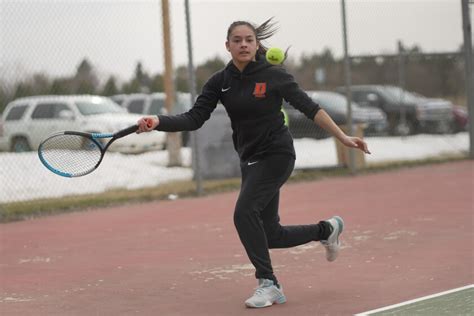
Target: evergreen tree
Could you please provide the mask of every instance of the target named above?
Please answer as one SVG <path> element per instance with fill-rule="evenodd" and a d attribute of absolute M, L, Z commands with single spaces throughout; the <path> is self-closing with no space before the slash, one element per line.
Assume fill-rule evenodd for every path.
<path fill-rule="evenodd" d="M 98 81 L 97 77 L 94 72 L 92 64 L 85 58 L 81 62 L 78 67 L 74 79 L 74 92 L 80 94 L 96 94 L 96 88 L 98 85 Z"/>
<path fill-rule="evenodd" d="M 201 65 L 196 68 L 196 79 L 197 91 L 201 91 L 202 87 L 212 74 L 225 67 L 225 63 L 222 59 L 217 56 L 213 58 L 206 61 Z"/>
<path fill-rule="evenodd" d="M 134 90 L 136 90 L 136 92 L 141 92 L 146 93 L 150 92 L 150 84 L 151 80 L 149 75 L 144 71 L 143 66 L 141 62 L 138 62 L 135 69 L 135 76 L 132 81 L 132 85 Z"/>
<path fill-rule="evenodd" d="M 118 90 L 115 77 L 113 76 L 111 76 L 107 81 L 104 86 L 102 93 L 102 95 L 106 96 L 110 96 L 118 94 Z"/>
<path fill-rule="evenodd" d="M 150 92 L 163 92 L 164 90 L 164 80 L 163 75 L 159 74 L 156 74 L 151 80 L 149 87 Z"/>
<path fill-rule="evenodd" d="M 63 95 L 70 94 L 71 92 L 70 85 L 68 82 L 68 80 L 57 78 L 59 79 L 54 79 L 51 85 L 50 92 L 50 94 L 55 95 Z"/>
<path fill-rule="evenodd" d="M 127 94 L 137 93 L 141 93 L 145 91 L 142 90 L 142 87 L 138 81 L 139 80 L 133 79 L 130 82 L 126 83 L 124 83 L 122 87 L 122 91 Z"/>
<path fill-rule="evenodd" d="M 186 66 L 181 66 L 176 69 L 176 75 L 175 79 L 176 91 L 185 92 L 189 92 L 190 88 L 189 90 L 188 67 Z"/>
<path fill-rule="evenodd" d="M 38 73 L 33 76 L 31 85 L 35 95 L 48 95 L 51 87 L 51 83 L 50 80 L 46 74 Z"/>
<path fill-rule="evenodd" d="M 0 84 L 0 113 L 4 113 L 3 112 L 6 106 L 10 100 L 7 93 L 6 89 L 4 89 Z"/>
<path fill-rule="evenodd" d="M 20 82 L 16 87 L 14 94 L 14 99 L 33 95 L 33 90 L 31 86 L 27 83 L 23 82 Z"/>

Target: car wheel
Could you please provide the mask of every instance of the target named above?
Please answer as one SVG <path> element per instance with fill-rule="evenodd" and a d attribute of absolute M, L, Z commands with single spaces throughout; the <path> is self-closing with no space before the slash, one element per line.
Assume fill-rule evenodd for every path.
<path fill-rule="evenodd" d="M 31 147 L 27 139 L 23 137 L 17 137 L 13 139 L 11 147 L 11 151 L 14 152 L 26 152 L 31 151 Z"/>
<path fill-rule="evenodd" d="M 413 135 L 417 133 L 417 127 L 418 125 L 415 119 L 411 118 L 410 120 L 410 117 L 407 121 L 408 135 Z"/>
<path fill-rule="evenodd" d="M 453 126 L 452 122 L 450 121 L 441 121 L 438 125 L 438 132 L 441 134 L 452 134 L 455 132 Z"/>
<path fill-rule="evenodd" d="M 406 136 L 416 134 L 417 128 L 416 129 L 417 124 L 412 120 L 414 119 L 407 119 L 406 123 L 404 125 L 402 122 L 398 122 L 398 124 L 394 127 L 392 135 L 402 136 Z"/>
<path fill-rule="evenodd" d="M 399 119 L 394 115 L 389 115 L 387 116 L 388 126 L 388 130 L 390 135 L 394 135 L 394 136 L 398 135 L 398 131 Z"/>
<path fill-rule="evenodd" d="M 454 134 L 458 133 L 462 131 L 462 129 L 457 123 L 454 119 L 450 124 L 449 134 L 450 132 L 450 134 Z"/>

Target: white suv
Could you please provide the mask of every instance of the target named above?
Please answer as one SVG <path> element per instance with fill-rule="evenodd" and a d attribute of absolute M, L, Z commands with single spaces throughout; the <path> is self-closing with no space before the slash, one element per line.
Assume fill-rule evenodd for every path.
<path fill-rule="evenodd" d="M 36 96 L 17 99 L 8 104 L 2 116 L 3 134 L 6 149 L 16 152 L 28 151 L 37 149 L 41 141 L 53 133 L 66 130 L 105 133 L 112 133 L 135 124 L 141 115 L 129 113 L 111 100 L 105 97 L 86 95 L 76 95 L 72 96 Z M 154 133 L 133 134 L 118 140 L 110 146 L 110 150 L 127 153 L 137 153 L 164 148 L 166 136 L 164 132 L 152 132 Z"/>

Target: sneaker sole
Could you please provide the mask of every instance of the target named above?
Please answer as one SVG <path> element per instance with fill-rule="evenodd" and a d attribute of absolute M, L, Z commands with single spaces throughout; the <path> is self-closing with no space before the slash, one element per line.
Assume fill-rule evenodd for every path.
<path fill-rule="evenodd" d="M 273 303 L 269 301 L 265 302 L 265 304 L 261 306 L 253 305 L 255 304 L 245 303 L 246 307 L 251 308 L 262 308 L 269 307 L 275 304 L 281 304 L 286 303 L 286 298 L 285 296 L 281 296 L 274 302 Z"/>

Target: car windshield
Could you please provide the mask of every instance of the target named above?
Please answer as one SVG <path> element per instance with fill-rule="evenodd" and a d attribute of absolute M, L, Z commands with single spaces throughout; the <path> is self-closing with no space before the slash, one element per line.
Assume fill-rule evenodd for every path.
<path fill-rule="evenodd" d="M 154 115 L 158 114 L 162 114 L 164 113 L 165 103 L 164 99 L 157 98 L 153 98 L 150 105 L 148 112 L 148 114 L 154 114 Z"/>
<path fill-rule="evenodd" d="M 110 100 L 103 98 L 92 98 L 86 100 L 76 101 L 75 103 L 80 113 L 85 116 L 95 115 L 109 113 L 122 113 L 127 112 L 117 104 Z"/>
<path fill-rule="evenodd" d="M 329 108 L 339 112 L 343 112 L 347 111 L 347 100 L 345 96 L 335 93 L 327 93 L 323 92 L 321 93 L 317 93 L 313 95 L 313 100 L 317 103 L 318 103 L 324 108 Z M 352 107 L 354 108 L 358 107 L 357 103 L 352 102 Z"/>
<path fill-rule="evenodd" d="M 401 100 L 408 102 L 414 103 L 417 102 L 421 98 L 413 94 L 398 87 L 385 87 L 383 90 L 389 98 L 393 101 L 398 102 Z"/>

